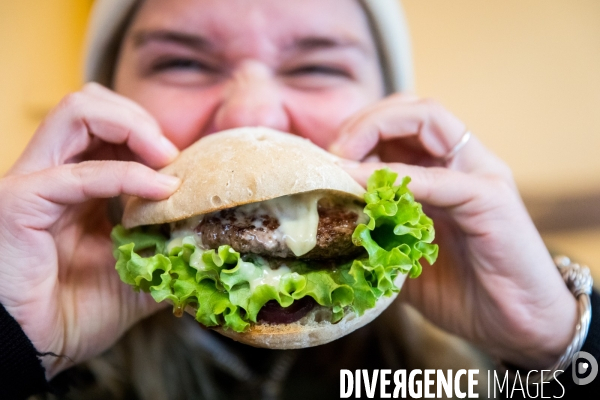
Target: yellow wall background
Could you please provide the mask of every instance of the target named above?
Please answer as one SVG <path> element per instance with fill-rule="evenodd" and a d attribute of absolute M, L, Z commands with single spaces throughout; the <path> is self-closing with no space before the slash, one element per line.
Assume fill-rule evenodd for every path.
<path fill-rule="evenodd" d="M 4 174 L 21 152 L 43 117 L 66 93 L 76 90 L 81 84 L 81 50 L 83 43 L 83 35 L 92 0 L 0 0 L 0 175 Z"/>
<path fill-rule="evenodd" d="M 562 191 L 588 191 L 600 188 L 600 1 L 594 0 L 403 0 L 413 36 L 417 84 L 419 94 L 439 99 L 466 122 L 481 139 L 511 165 L 520 187 L 525 193 L 555 194 Z"/>

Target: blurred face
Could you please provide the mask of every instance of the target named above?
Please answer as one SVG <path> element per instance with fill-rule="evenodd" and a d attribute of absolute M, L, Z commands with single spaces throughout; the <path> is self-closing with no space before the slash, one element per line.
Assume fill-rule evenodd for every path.
<path fill-rule="evenodd" d="M 308 138 L 321 147 L 327 147 L 335 137 L 338 126 L 353 113 L 382 97 L 384 91 L 375 45 L 368 26 L 368 20 L 357 0 L 146 0 L 137 13 L 125 36 L 115 74 L 114 89 L 144 106 L 158 121 L 167 136 L 180 148 L 185 148 L 203 136 L 224 129 L 245 126 L 265 126 L 293 133 Z"/>

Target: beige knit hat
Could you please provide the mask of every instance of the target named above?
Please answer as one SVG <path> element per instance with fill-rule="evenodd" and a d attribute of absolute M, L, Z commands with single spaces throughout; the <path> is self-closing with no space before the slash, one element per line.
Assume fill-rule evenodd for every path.
<path fill-rule="evenodd" d="M 374 30 L 374 34 L 379 47 L 387 92 L 409 91 L 413 90 L 413 74 L 410 42 L 407 25 L 399 0 L 359 0 L 368 14 Z M 138 0 L 96 0 L 92 11 L 86 39 L 85 64 L 84 77 L 86 81 L 95 81 L 109 86 L 113 66 L 116 61 L 117 52 L 120 39 L 124 32 L 125 24 Z"/>

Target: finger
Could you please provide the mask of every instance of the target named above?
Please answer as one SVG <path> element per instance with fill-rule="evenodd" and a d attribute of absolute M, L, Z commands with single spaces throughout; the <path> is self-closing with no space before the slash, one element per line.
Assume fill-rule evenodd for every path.
<path fill-rule="evenodd" d="M 510 219 L 519 216 L 527 219 L 527 213 L 516 189 L 500 177 L 468 174 L 441 167 L 425 167 L 395 163 L 346 163 L 341 166 L 358 182 L 365 187 L 369 178 L 375 171 L 386 167 L 398 173 L 399 177 L 409 176 L 411 180 L 408 186 L 417 200 L 426 204 L 444 209 L 456 222 L 461 229 L 466 233 L 474 235 L 485 234 L 484 230 L 487 225 L 481 222 L 485 219 L 503 218 L 505 223 Z"/>
<path fill-rule="evenodd" d="M 126 194 L 156 200 L 165 199 L 177 190 L 180 183 L 178 178 L 159 173 L 139 163 L 114 161 L 89 161 L 76 164 L 68 164 L 24 176 L 11 176 L 0 180 L 0 207 L 15 217 L 8 221 L 17 224 L 8 231 L 16 232 L 22 227 L 44 230 L 52 226 L 61 216 L 65 206 L 79 203 L 96 198 L 107 198 Z"/>
<path fill-rule="evenodd" d="M 161 129 L 154 117 L 135 101 L 118 94 L 111 90 L 95 82 L 88 82 L 83 87 L 81 91 L 100 100 L 104 100 L 112 103 L 116 106 L 125 109 L 130 109 L 132 113 L 137 113 L 137 117 L 145 121 L 149 124 L 155 127 L 155 131 L 161 132 L 158 141 L 164 140 Z M 97 143 L 88 148 L 85 153 L 79 161 L 92 159 L 99 160 L 110 160 L 114 159 L 126 161 L 134 161 L 141 162 L 145 161 L 138 155 L 133 157 L 129 149 L 116 147 L 100 147 L 102 143 Z M 167 150 L 176 156 L 180 150 L 167 140 L 165 144 Z M 159 165 L 154 165 L 156 168 L 164 166 L 164 162 Z"/>
<path fill-rule="evenodd" d="M 134 101 L 115 92 L 95 82 L 89 82 L 84 85 L 81 91 L 97 97 L 114 103 L 122 107 L 131 109 L 133 112 L 137 112 L 140 117 L 149 120 L 147 121 L 158 126 L 154 118 L 140 105 Z"/>
<path fill-rule="evenodd" d="M 133 162 L 107 161 L 89 161 L 81 163 L 65 165 L 38 173 L 32 176 L 30 183 L 35 189 L 33 193 L 52 202 L 65 205 L 76 204 L 96 198 L 107 198 L 126 194 L 156 200 L 160 200 L 168 197 L 179 187 L 181 180 L 176 177 L 159 173 L 141 164 Z"/>
<path fill-rule="evenodd" d="M 339 139 L 331 146 L 331 151 L 346 158 L 361 159 L 381 140 L 386 140 L 414 136 L 418 136 L 421 142 L 433 157 L 441 157 L 448 153 L 453 146 L 460 138 L 465 129 L 465 124 L 432 100 L 408 101 L 403 98 L 392 96 L 368 108 L 341 126 Z"/>
<path fill-rule="evenodd" d="M 330 151 L 342 157 L 357 160 L 361 160 L 381 142 L 397 139 L 417 138 L 423 149 L 434 159 L 438 159 L 449 153 L 454 146 L 460 141 L 465 131 L 465 124 L 437 103 L 430 100 L 417 100 L 396 96 L 391 96 L 363 111 L 343 124 L 340 129 L 338 138 L 330 147 Z M 476 137 L 472 137 L 453 160 L 446 166 L 466 172 L 497 172 L 506 176 L 506 168 L 502 162 L 486 148 Z"/>
<path fill-rule="evenodd" d="M 476 193 L 473 185 L 468 177 L 461 173 L 438 167 L 425 167 L 396 163 L 384 163 L 377 162 L 373 163 L 357 163 L 353 164 L 349 163 L 343 164 L 343 168 L 360 184 L 365 187 L 370 176 L 377 170 L 382 169 L 387 167 L 398 173 L 400 177 L 408 176 L 412 179 L 409 187 L 415 196 L 416 199 L 438 207 L 451 207 L 463 204 L 468 201 L 472 200 Z"/>
<path fill-rule="evenodd" d="M 108 198 L 126 194 L 156 200 L 165 199 L 175 192 L 181 183 L 179 178 L 159 173 L 139 163 L 115 161 L 88 161 L 80 163 L 64 165 L 24 176 L 11 176 L 0 181 L 0 207 L 14 215 L 21 215 L 12 219 L 21 225 L 36 229 L 46 229 L 53 225 L 60 216 L 66 205 L 73 205 L 97 198 Z"/>
<path fill-rule="evenodd" d="M 172 161 L 179 153 L 178 149 L 164 136 L 160 127 L 154 118 L 140 106 L 134 102 L 96 84 L 87 84 L 84 88 L 81 96 L 73 99 L 66 98 L 66 110 L 61 115 L 64 119 L 57 119 L 57 123 L 66 124 L 70 122 L 74 128 L 65 135 L 69 140 L 71 136 L 81 137 L 84 141 L 78 146 L 73 146 L 70 152 L 63 152 L 62 161 L 75 157 L 85 150 L 89 144 L 90 135 L 94 136 L 103 141 L 115 144 L 124 144 L 150 166 L 157 168 L 165 165 Z M 68 107 L 72 102 L 72 113 Z"/>
<path fill-rule="evenodd" d="M 130 101 L 122 99 L 115 101 L 116 94 L 109 96 L 95 88 L 90 89 L 86 86 L 85 91 L 71 94 L 64 98 L 39 127 L 27 148 L 11 172 L 23 174 L 57 166 L 70 161 L 78 161 L 77 157 L 87 150 L 95 137 L 102 141 L 114 144 L 124 144 L 150 166 L 157 168 L 166 165 L 178 155 L 178 149 L 165 137 L 156 121 L 139 106 L 132 106 Z"/>
<path fill-rule="evenodd" d="M 341 165 L 356 181 L 365 187 L 370 176 L 378 169 L 388 168 L 398 173 L 399 177 L 409 176 L 411 180 L 409 187 L 418 200 L 437 207 L 448 208 L 459 207 L 476 200 L 489 209 L 502 202 L 508 202 L 508 198 L 520 200 L 518 193 L 515 188 L 499 177 L 493 176 L 487 176 L 471 175 L 441 167 L 426 167 L 395 163 L 358 163 L 346 162 Z"/>

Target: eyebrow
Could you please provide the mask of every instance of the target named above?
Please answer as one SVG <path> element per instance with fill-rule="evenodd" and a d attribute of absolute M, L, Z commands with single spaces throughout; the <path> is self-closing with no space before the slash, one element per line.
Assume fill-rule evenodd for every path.
<path fill-rule="evenodd" d="M 206 51 L 214 48 L 213 44 L 206 38 L 202 36 L 173 30 L 144 30 L 133 33 L 132 38 L 135 49 L 152 42 L 161 42 L 177 44 L 199 51 Z M 326 49 L 333 49 L 354 48 L 365 54 L 370 54 L 373 52 L 365 44 L 353 38 L 340 38 L 324 36 L 305 36 L 293 40 L 282 48 L 284 52 L 291 52 L 295 51 L 304 52 L 308 52 Z"/>
<path fill-rule="evenodd" d="M 132 35 L 134 47 L 137 48 L 142 47 L 151 42 L 162 42 L 178 44 L 197 50 L 207 50 L 213 47 L 212 46 L 211 42 L 207 39 L 201 36 L 178 31 L 166 30 L 154 30 L 150 31 L 141 31 L 137 32 Z"/>
<path fill-rule="evenodd" d="M 306 52 L 323 49 L 344 48 L 355 48 L 364 53 L 370 53 L 367 46 L 359 41 L 351 38 L 338 38 L 322 36 L 309 36 L 305 37 L 302 37 L 292 41 L 292 43 L 284 47 L 284 51 L 297 51 Z"/>

